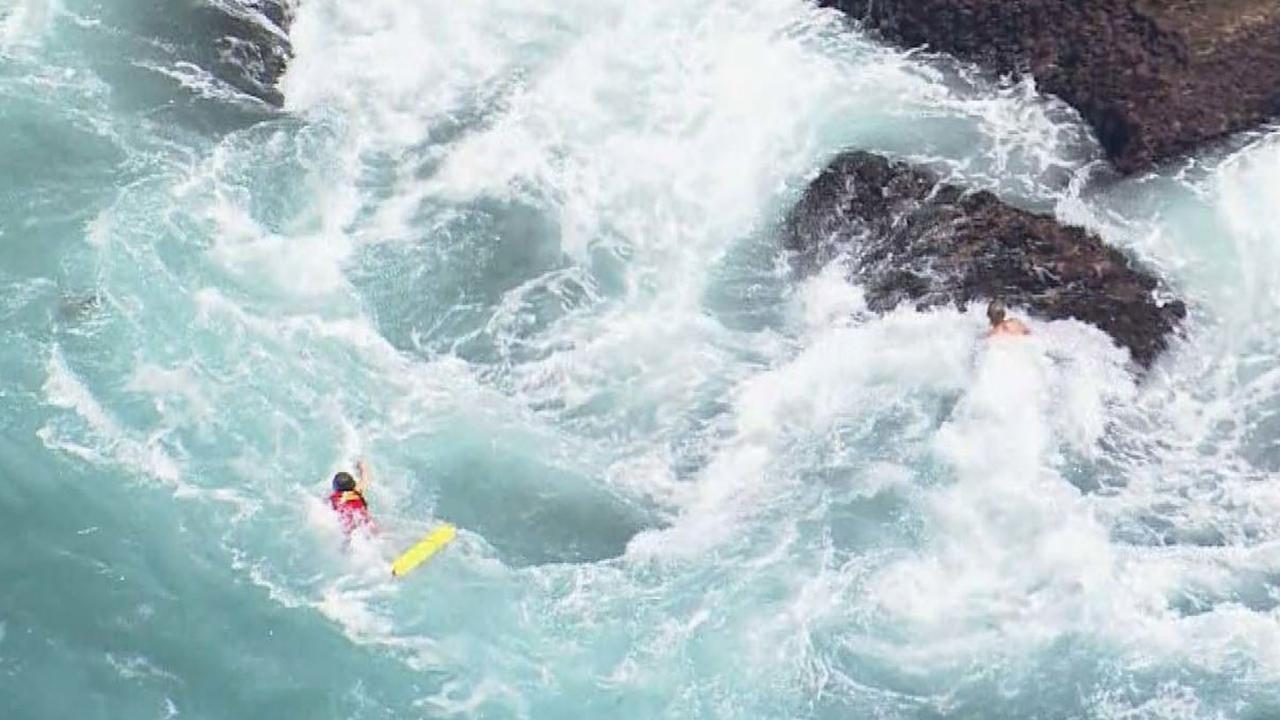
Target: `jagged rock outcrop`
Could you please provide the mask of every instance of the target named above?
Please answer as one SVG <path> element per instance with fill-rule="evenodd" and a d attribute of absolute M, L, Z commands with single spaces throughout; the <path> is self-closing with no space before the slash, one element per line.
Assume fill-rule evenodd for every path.
<path fill-rule="evenodd" d="M 836 158 L 809 187 L 787 218 L 783 239 L 798 269 L 811 272 L 839 256 L 847 256 L 849 272 L 866 290 L 870 309 L 882 313 L 905 301 L 924 307 L 949 303 L 963 304 L 999 296 L 1047 319 L 1073 318 L 1095 325 L 1112 336 L 1143 368 L 1151 366 L 1185 315 L 1183 302 L 1163 297 L 1156 279 L 1120 252 L 1084 230 L 1059 224 L 1055 219 L 1008 206 L 988 191 L 970 191 L 940 182 L 932 172 L 865 152 L 848 152 Z"/>
<path fill-rule="evenodd" d="M 187 66 L 200 69 L 244 96 L 255 98 L 272 107 L 281 107 L 284 98 L 276 86 L 293 54 L 288 32 L 296 0 L 196 0 L 192 2 L 175 3 L 170 0 L 137 0 L 142 34 L 155 39 L 165 64 L 172 68 Z"/>
<path fill-rule="evenodd" d="M 287 32 L 292 19 L 293 0 L 225 0 L 217 4 L 201 6 L 208 19 L 215 55 L 212 61 L 213 73 L 239 90 L 277 107 L 283 105 L 283 97 L 276 85 L 293 53 Z"/>
<path fill-rule="evenodd" d="M 1129 174 L 1190 151 L 1208 140 L 1255 127 L 1280 114 L 1280 3 L 1276 0 L 818 0 L 819 4 L 839 8 L 891 41 L 906 46 L 924 46 L 978 63 L 1003 74 L 1031 74 L 1042 91 L 1056 95 L 1076 108 L 1094 129 L 1103 147 L 1119 171 Z"/>

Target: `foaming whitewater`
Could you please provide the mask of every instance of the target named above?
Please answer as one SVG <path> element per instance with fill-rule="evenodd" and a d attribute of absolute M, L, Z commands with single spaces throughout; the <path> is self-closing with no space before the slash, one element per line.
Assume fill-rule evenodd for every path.
<path fill-rule="evenodd" d="M 1142 179 L 1108 181 L 1088 132 L 1073 113 L 1026 82 L 1004 84 L 943 58 L 882 48 L 836 15 L 799 0 L 604 2 L 309 0 L 298 7 L 280 115 L 167 50 L 200 36 L 158 37 L 145 2 L 109 8 L 66 0 L 0 9 L 0 153 L 19 173 L 0 180 L 0 396 L 10 410 L 0 420 L 1 508 L 15 525 L 0 576 L 0 691 L 18 717 L 672 717 L 1258 719 L 1280 714 L 1280 516 L 1276 307 L 1280 302 L 1280 143 L 1271 131 Z M 795 277 L 775 235 L 782 217 L 825 161 L 852 146 L 928 163 L 953 179 L 1092 228 L 1152 266 L 1192 307 L 1184 335 L 1144 378 L 1105 334 L 1077 322 L 1031 322 L 1031 338 L 985 340 L 980 307 L 870 313 L 839 259 L 813 277 Z M 376 476 L 368 496 L 381 531 L 346 542 L 325 500 L 328 476 L 364 456 Z M 459 540 L 412 576 L 392 582 L 388 560 L 442 520 L 459 526 Z"/>

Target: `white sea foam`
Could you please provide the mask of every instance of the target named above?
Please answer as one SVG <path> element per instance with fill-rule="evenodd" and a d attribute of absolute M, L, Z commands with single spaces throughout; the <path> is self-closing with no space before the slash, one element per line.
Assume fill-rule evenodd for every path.
<path fill-rule="evenodd" d="M 1227 159 L 1213 181 L 1216 208 L 1231 246 L 1234 276 L 1217 286 L 1223 294 L 1217 307 L 1232 322 L 1227 328 L 1229 338 L 1259 325 L 1273 329 L 1280 302 L 1280 168 L 1280 138 L 1274 136 Z"/>
<path fill-rule="evenodd" d="M 0 51 L 10 51 L 20 45 L 30 45 L 38 43 L 47 31 L 54 17 L 61 11 L 60 4 L 55 0 L 14 0 L 8 6 L 0 9 Z"/>
<path fill-rule="evenodd" d="M 60 350 L 54 347 L 46 364 L 47 378 L 43 388 L 47 401 L 54 406 L 71 410 L 84 423 L 79 430 L 56 421 L 41 428 L 38 434 L 47 447 L 66 451 L 92 461 L 110 459 L 132 471 L 175 486 L 181 486 L 182 469 L 179 463 L 163 445 L 163 434 L 154 434 L 139 440 L 117 421 L 67 365 Z"/>
<path fill-rule="evenodd" d="M 108 652 L 105 656 L 106 662 L 125 680 L 155 680 L 171 682 L 179 681 L 176 676 L 160 667 L 144 655 L 136 654 L 120 654 Z"/>
<path fill-rule="evenodd" d="M 186 366 L 169 369 L 145 363 L 136 367 L 125 388 L 129 391 L 151 395 L 154 399 L 156 410 L 165 416 L 171 426 L 186 422 L 196 425 L 204 424 L 214 414 L 214 407 L 206 395 L 204 384 L 191 367 Z"/>
<path fill-rule="evenodd" d="M 1057 377 L 1034 340 L 995 340 L 982 349 L 971 381 L 955 411 L 936 436 L 936 453 L 956 473 L 954 482 L 932 494 L 927 505 L 937 543 L 918 559 L 891 566 L 873 584 L 881 606 L 906 627 L 915 627 L 926 636 L 943 639 L 954 633 L 986 636 L 994 623 L 1005 643 L 1054 637 L 1061 625 L 1078 622 L 1087 598 L 1098 597 L 1107 588 L 1113 562 L 1106 529 L 1092 518 L 1078 493 L 1050 468 L 1056 442 L 1049 416 L 1052 387 L 1068 378 Z"/>
<path fill-rule="evenodd" d="M 492 198 L 531 205 L 555 220 L 558 248 L 580 269 L 602 250 L 625 260 L 621 289 L 611 294 L 571 273 L 556 272 L 589 291 L 554 323 L 526 331 L 530 299 L 552 285 L 551 277 L 527 278 L 498 303 L 486 328 L 498 347 L 535 348 L 533 361 L 505 355 L 497 384 L 518 403 L 556 410 L 543 416 L 582 436 L 598 433 L 616 448 L 606 479 L 672 507 L 672 526 L 643 533 L 629 544 L 627 560 L 676 557 L 690 564 L 740 546 L 761 524 L 811 494 L 796 463 L 821 451 L 857 468 L 839 498 L 901 495 L 927 528 L 925 543 L 910 557 L 827 566 L 835 551 L 801 565 L 815 577 L 795 581 L 791 609 L 770 636 L 810 660 L 811 681 L 836 675 L 804 638 L 854 609 L 891 618 L 920 641 L 914 657 L 948 664 L 964 654 L 1040 648 L 1071 628 L 1086 626 L 1101 637 L 1137 638 L 1133 627 L 1165 628 L 1164 594 L 1181 580 L 1111 542 L 1114 506 L 1096 503 L 1067 481 L 1067 464 L 1095 461 L 1116 409 L 1139 396 L 1118 349 L 1096 331 L 1074 323 L 1033 324 L 1037 336 L 1020 346 L 983 346 L 977 313 L 899 311 L 879 320 L 863 317 L 860 293 L 835 266 L 801 290 L 792 337 L 731 332 L 706 311 L 702 300 L 727 249 L 773 220 L 762 208 L 780 202 L 779 177 L 794 182 L 849 139 L 952 164 L 959 176 L 1040 202 L 1053 198 L 1096 151 L 1058 106 L 1037 99 L 1029 82 L 1007 87 L 974 79 L 957 91 L 930 65 L 885 52 L 862 64 L 848 58 L 877 52 L 794 3 L 762 3 L 752 7 L 612 4 L 531 11 L 515 2 L 351 8 L 322 2 L 303 7 L 294 34 L 299 55 L 283 85 L 291 107 L 319 118 L 340 112 L 358 157 L 387 153 L 394 158 L 393 192 L 352 233 L 370 240 L 420 238 L 415 222 L 439 229 L 455 219 L 432 211 Z M 868 127 L 886 119 L 923 133 L 930 114 L 947 121 L 963 118 L 985 156 L 973 159 L 971 149 L 890 139 Z M 699 394 L 727 387 L 728 409 L 694 437 L 702 463 L 683 469 L 671 448 Z M 903 457 L 857 465 L 859 454 L 880 448 L 845 447 L 846 437 L 868 442 L 876 423 L 891 416 L 899 425 L 881 441 L 903 445 Z M 777 546 L 746 561 L 777 569 L 798 550 L 796 519 L 783 520 Z M 699 624 L 676 624 L 668 635 L 674 648 L 703 630 Z M 1109 587 L 1127 574 L 1151 581 L 1116 595 Z M 585 589 L 577 605 L 607 601 Z M 470 699 L 476 687 L 459 687 L 448 696 Z M 932 462 L 943 468 L 935 479 L 920 468 Z M 643 431 L 629 421 L 651 417 Z M 676 650 L 654 646 L 654 658 Z"/>
<path fill-rule="evenodd" d="M 150 62 L 140 62 L 134 63 L 139 67 L 172 79 L 185 89 L 201 97 L 212 100 L 243 105 L 264 110 L 271 108 L 266 102 L 252 95 L 245 93 L 195 63 L 180 61 L 169 65 Z"/>
<path fill-rule="evenodd" d="M 1055 198 L 1093 149 L 1031 86 L 952 77 L 931 60 L 874 47 L 807 2 L 578 2 L 542 7 L 512 0 L 347 3 L 319 0 L 301 5 L 284 93 L 297 118 L 227 136 L 154 199 L 131 191 L 87 229 L 137 357 L 128 375 L 97 386 L 56 346 L 46 366 L 45 399 L 58 411 L 40 432 L 46 446 L 173 482 L 195 464 L 229 487 L 181 489 L 176 495 L 221 501 L 213 519 L 234 569 L 280 606 L 320 614 L 350 641 L 403 660 L 415 682 L 445 675 L 416 706 L 431 714 L 541 714 L 555 695 L 628 709 L 657 696 L 667 714 L 745 716 L 844 713 L 865 697 L 885 716 L 952 712 L 982 674 L 1026 691 L 1000 668 L 1036 663 L 1066 637 L 1138 671 L 1192 676 L 1193 685 L 1082 698 L 1090 713 L 1129 719 L 1209 716 L 1195 672 L 1274 678 L 1279 620 L 1265 580 L 1276 570 L 1279 492 L 1244 450 L 1280 385 L 1266 357 L 1276 280 L 1267 205 L 1274 150 L 1262 145 L 1226 163 L 1204 191 L 1227 231 L 1201 247 L 1167 232 L 1140 233 L 1100 211 L 1090 224 L 1144 255 L 1168 259 L 1223 329 L 1215 336 L 1196 305 L 1190 334 L 1141 386 L 1127 373 L 1125 354 L 1097 331 L 1074 322 L 1034 322 L 1031 340 L 982 342 L 978 309 L 900 310 L 875 318 L 838 263 L 794 290 L 778 268 L 770 230 L 807 176 L 847 143 L 940 161 L 962 177 L 1038 203 Z M 498 549 L 467 528 L 429 584 L 390 583 L 385 559 L 431 519 L 434 462 L 456 450 L 438 440 L 485 432 L 475 447 L 534 446 L 539 459 L 655 510 L 620 560 L 511 569 Z M 397 344 L 369 286 L 440 271 L 434 254 L 412 267 L 376 265 L 381 243 L 445 245 L 473 218 L 514 206 L 545 222 L 548 239 L 518 226 L 504 241 L 553 245 L 546 272 L 475 237 L 460 246 L 466 260 L 412 291 L 428 293 L 499 254 L 496 298 L 474 301 L 479 318 L 454 345 Z M 325 475 L 369 452 L 380 479 L 370 493 L 387 533 L 348 548 L 322 497 Z M 104 398 L 116 389 L 150 402 L 160 418 L 147 428 Z M 740 324 L 721 306 L 749 306 L 757 293 L 780 306 Z M 1240 308 L 1209 279 L 1216 272 L 1246 292 Z M 1134 540 L 1159 520 L 1178 526 L 1158 542 Z M 176 439 L 194 437 L 212 457 L 186 457 Z M 1093 198 L 1077 196 L 1059 205 L 1096 211 Z M 1182 543 L 1176 533 L 1191 528 L 1213 541 Z M 489 457 L 453 457 L 463 473 Z"/>

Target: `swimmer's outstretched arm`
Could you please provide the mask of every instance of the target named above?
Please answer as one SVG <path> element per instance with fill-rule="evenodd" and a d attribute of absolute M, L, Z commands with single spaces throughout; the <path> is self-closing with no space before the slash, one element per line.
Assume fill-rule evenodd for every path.
<path fill-rule="evenodd" d="M 356 461 L 356 468 L 358 477 L 357 484 L 357 491 L 363 493 L 372 480 L 372 475 L 362 458 Z"/>

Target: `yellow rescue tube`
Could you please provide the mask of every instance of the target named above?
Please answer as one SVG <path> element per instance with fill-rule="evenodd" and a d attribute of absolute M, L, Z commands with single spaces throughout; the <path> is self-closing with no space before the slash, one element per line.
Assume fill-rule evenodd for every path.
<path fill-rule="evenodd" d="M 398 577 L 406 574 L 430 558 L 456 537 L 456 528 L 449 524 L 444 524 L 428 533 L 423 539 L 406 551 L 392 563 L 392 575 Z"/>

